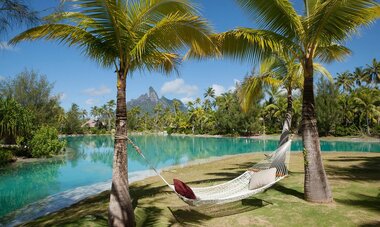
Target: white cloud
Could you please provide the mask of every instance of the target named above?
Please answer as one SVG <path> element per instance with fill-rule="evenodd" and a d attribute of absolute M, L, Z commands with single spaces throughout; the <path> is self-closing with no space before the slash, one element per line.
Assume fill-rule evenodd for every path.
<path fill-rule="evenodd" d="M 195 99 L 192 97 L 185 97 L 181 99 L 180 99 L 182 103 L 185 103 L 183 104 L 187 105 L 187 103 L 191 101 L 192 102 L 194 102 Z"/>
<path fill-rule="evenodd" d="M 187 85 L 183 79 L 175 79 L 175 80 L 164 83 L 164 84 L 161 88 L 161 93 L 164 94 L 172 93 L 173 94 L 183 94 L 189 97 L 196 94 L 198 91 L 198 87 L 195 85 Z"/>
<path fill-rule="evenodd" d="M 102 86 L 98 88 L 89 88 L 84 90 L 83 92 L 87 94 L 87 95 L 94 96 L 100 96 L 111 93 L 111 89 L 106 86 L 102 85 L 104 86 Z"/>
<path fill-rule="evenodd" d="M 228 91 L 234 92 L 236 90 L 237 86 L 239 86 L 241 83 L 241 81 L 237 79 L 234 79 L 234 85 L 229 87 Z"/>
<path fill-rule="evenodd" d="M 91 106 L 97 103 L 99 101 L 95 99 L 90 99 L 92 98 L 88 99 L 85 101 L 86 105 L 90 105 Z"/>
<path fill-rule="evenodd" d="M 61 101 L 67 98 L 67 94 L 66 93 L 63 93 L 59 94 L 59 97 L 60 101 Z"/>
<path fill-rule="evenodd" d="M 0 50 L 14 51 L 18 50 L 13 46 L 9 45 L 7 42 L 1 41 L 0 42 Z"/>
<path fill-rule="evenodd" d="M 211 86 L 213 88 L 215 92 L 215 96 L 219 96 L 224 93 L 226 92 L 226 90 L 222 85 L 214 84 Z"/>

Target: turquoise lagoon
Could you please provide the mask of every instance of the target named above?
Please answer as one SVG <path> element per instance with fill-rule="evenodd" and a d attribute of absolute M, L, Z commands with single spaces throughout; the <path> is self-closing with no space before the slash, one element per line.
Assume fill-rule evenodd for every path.
<path fill-rule="evenodd" d="M 80 137 L 67 137 L 67 149 L 64 156 L 46 161 L 42 161 L 27 163 L 18 163 L 10 167 L 0 169 L 0 217 L 25 206 L 50 196 L 80 187 L 93 185 L 102 182 L 110 181 L 112 173 L 113 139 L 109 136 L 82 136 Z M 132 139 L 137 143 L 148 158 L 156 168 L 162 168 L 174 165 L 185 164 L 193 160 L 254 152 L 266 152 L 275 150 L 278 141 L 272 140 L 266 140 L 239 138 L 213 138 L 182 136 L 163 136 L 146 135 L 142 136 L 133 136 Z M 335 151 L 342 152 L 352 151 L 359 152 L 380 152 L 380 142 L 345 142 L 321 141 L 322 152 L 331 152 Z M 130 174 L 137 173 L 148 169 L 147 165 L 137 153 L 130 148 L 128 152 L 128 166 Z M 301 151 L 301 141 L 294 141 L 292 145 L 292 151 Z"/>

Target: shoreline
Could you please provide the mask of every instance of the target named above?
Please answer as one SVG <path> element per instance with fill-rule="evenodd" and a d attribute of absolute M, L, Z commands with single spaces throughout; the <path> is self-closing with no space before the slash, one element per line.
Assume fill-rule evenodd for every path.
<path fill-rule="evenodd" d="M 171 136 L 180 136 L 193 137 L 216 138 L 240 138 L 249 139 L 272 140 L 277 140 L 280 138 L 280 134 L 254 135 L 256 136 L 236 136 L 222 135 L 200 134 L 188 134 L 174 133 L 169 135 L 165 131 L 161 132 L 136 132 L 135 131 L 127 133 L 130 135 L 148 135 Z M 354 142 L 380 142 L 380 137 L 360 136 L 343 136 L 339 137 L 329 136 L 319 137 L 321 141 L 331 141 Z M 110 133 L 108 134 L 83 134 L 63 135 L 59 135 L 59 138 L 71 137 L 92 136 L 111 136 L 115 135 Z M 293 140 L 302 140 L 302 136 L 294 134 L 293 136 Z"/>

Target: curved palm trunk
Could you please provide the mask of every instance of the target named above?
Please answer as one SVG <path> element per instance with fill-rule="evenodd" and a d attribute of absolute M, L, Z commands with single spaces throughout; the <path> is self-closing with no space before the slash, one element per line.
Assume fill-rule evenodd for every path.
<path fill-rule="evenodd" d="M 313 64 L 312 59 L 307 59 L 305 63 L 304 89 L 303 96 L 302 119 L 302 134 L 304 149 L 304 157 L 305 179 L 304 186 L 305 198 L 307 201 L 321 203 L 327 203 L 332 202 L 332 195 L 323 165 L 321 156 L 320 143 L 317 126 L 317 123 L 315 111 L 315 103 L 313 87 Z"/>
<path fill-rule="evenodd" d="M 289 88 L 287 90 L 287 109 L 285 117 L 284 125 L 283 126 L 282 133 L 280 138 L 279 145 L 280 146 L 288 141 L 291 133 L 292 112 L 292 106 L 293 102 L 292 95 L 292 90 L 293 89 Z"/>
<path fill-rule="evenodd" d="M 117 92 L 116 122 L 116 132 L 114 150 L 113 170 L 111 194 L 110 199 L 108 220 L 109 226 L 135 226 L 134 210 L 131 203 L 131 199 L 129 193 L 128 175 L 127 156 L 127 149 L 125 137 L 127 136 L 127 127 L 126 96 L 126 76 L 123 75 L 123 70 L 122 69 L 118 71 Z"/>
<path fill-rule="evenodd" d="M 366 116 L 367 130 L 367 134 L 370 135 L 370 131 L 369 120 L 368 112 L 367 111 Z"/>

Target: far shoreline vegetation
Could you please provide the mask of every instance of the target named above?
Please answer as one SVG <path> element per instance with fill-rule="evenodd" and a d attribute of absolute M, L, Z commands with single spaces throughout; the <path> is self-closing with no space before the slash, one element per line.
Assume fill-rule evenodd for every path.
<path fill-rule="evenodd" d="M 101 106 L 93 106 L 89 112 L 74 103 L 66 113 L 59 103 L 60 96 L 52 94 L 54 84 L 49 82 L 45 75 L 41 75 L 32 70 L 26 70 L 12 79 L 10 78 L 0 81 L 1 106 L 0 111 L 4 116 L 0 123 L 1 128 L 0 139 L 0 165 L 16 161 L 16 157 L 29 158 L 47 158 L 59 154 L 65 145 L 64 141 L 58 139 L 58 135 L 90 135 L 115 134 L 115 101 L 111 100 Z M 179 107 L 184 104 L 175 99 L 172 106 L 164 108 L 159 101 L 153 108 L 151 113 L 142 111 L 139 106 L 128 109 L 128 129 L 131 134 L 137 133 L 171 135 L 219 136 L 236 137 L 268 138 L 268 136 L 280 134 L 281 125 L 287 109 L 286 93 L 282 87 L 277 85 L 266 85 L 261 92 L 255 106 L 246 112 L 241 111 L 239 92 L 242 84 L 236 84 L 236 89 L 217 96 L 211 87 L 205 91 L 203 97 L 187 103 L 185 112 Z M 375 142 L 380 136 L 380 91 L 378 87 L 379 80 L 374 74 L 380 67 L 380 63 L 374 58 L 371 63 L 363 67 L 358 67 L 352 72 L 347 71 L 337 74 L 334 82 L 320 77 L 316 87 L 316 103 L 319 133 L 321 137 L 372 138 Z M 293 107 L 292 130 L 295 135 L 300 135 L 301 108 L 302 98 L 296 87 L 293 99 Z M 256 77 L 255 70 L 246 76 L 244 82 Z M 46 152 L 37 152 L 42 149 Z"/>

